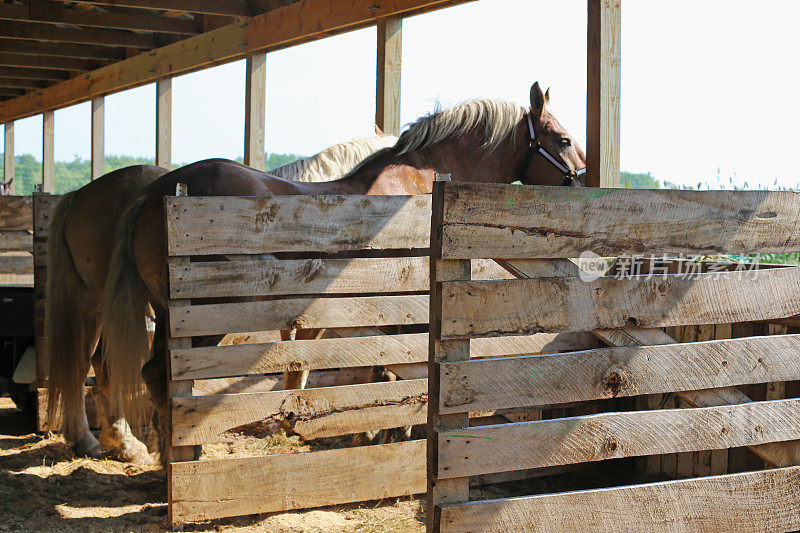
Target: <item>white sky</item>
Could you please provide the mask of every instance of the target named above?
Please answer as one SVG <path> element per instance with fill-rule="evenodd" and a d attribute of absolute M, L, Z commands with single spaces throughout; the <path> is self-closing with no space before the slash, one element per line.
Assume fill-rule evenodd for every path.
<path fill-rule="evenodd" d="M 800 32 L 796 31 L 800 2 L 785 0 L 707 0 L 656 2 L 649 0 L 623 0 L 621 168 L 627 171 L 651 171 L 658 178 L 693 185 L 701 181 L 717 186 L 717 168 L 725 186 L 734 174 L 738 183 L 792 186 L 800 185 L 800 174 L 792 156 L 799 146 L 800 102 L 796 53 L 800 46 Z M 586 0 L 484 0 L 404 20 L 401 121 L 405 124 L 432 110 L 436 101 L 448 106 L 470 98 L 488 97 L 526 104 L 531 83 L 537 80 L 550 87 L 556 116 L 585 146 Z M 339 141 L 372 134 L 375 102 L 375 28 L 370 28 L 268 54 L 267 64 L 266 141 L 268 152 L 310 154 Z M 211 157 L 237 157 L 243 153 L 244 61 L 175 78 L 173 82 L 173 162 L 188 162 Z M 150 85 L 106 97 L 106 153 L 154 156 L 154 85 Z M 89 158 L 89 103 L 56 111 L 56 160 L 70 160 L 76 155 Z M 31 153 L 41 158 L 41 116 L 17 122 L 15 153 Z"/>

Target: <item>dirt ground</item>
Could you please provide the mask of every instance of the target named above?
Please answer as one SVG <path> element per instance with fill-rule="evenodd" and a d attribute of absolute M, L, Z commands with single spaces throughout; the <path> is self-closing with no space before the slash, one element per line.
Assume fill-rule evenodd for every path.
<path fill-rule="evenodd" d="M 166 488 L 165 476 L 159 468 L 126 464 L 117 461 L 75 458 L 60 437 L 47 438 L 34 433 L 32 417 L 16 409 L 10 399 L 3 397 L 0 401 L 0 526 L 0 532 L 37 531 L 79 531 L 92 532 L 167 531 L 165 494 Z M 404 498 L 344 506 L 338 506 L 302 512 L 277 513 L 214 521 L 186 526 L 185 531 L 229 531 L 291 533 L 299 532 L 410 533 L 424 531 L 424 512 L 419 498 Z M 226 455 L 232 452 L 272 453 L 307 449 L 295 438 L 279 437 L 271 441 L 259 439 L 203 450 L 208 455 Z"/>

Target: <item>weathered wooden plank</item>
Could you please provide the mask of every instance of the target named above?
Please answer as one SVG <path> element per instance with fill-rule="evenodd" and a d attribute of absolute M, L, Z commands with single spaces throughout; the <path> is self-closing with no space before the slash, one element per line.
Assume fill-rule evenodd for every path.
<path fill-rule="evenodd" d="M 620 187 L 620 168 L 619 164 L 620 150 L 621 32 L 621 0 L 588 0 L 587 39 L 587 121 L 586 136 L 587 174 L 585 180 L 586 185 L 590 187 Z"/>
<path fill-rule="evenodd" d="M 20 275 L 16 274 L 4 274 L 0 273 L 0 286 L 33 286 L 34 282 L 33 279 L 33 275 L 29 274 L 24 274 Z"/>
<path fill-rule="evenodd" d="M 376 82 L 376 125 L 386 134 L 399 136 L 401 128 L 400 108 L 401 96 L 402 34 L 402 17 L 396 16 L 378 19 L 377 30 L 377 59 Z"/>
<path fill-rule="evenodd" d="M 156 82 L 156 155 L 155 162 L 157 166 L 171 170 L 171 163 L 172 103 L 172 90 L 171 78 L 167 77 Z"/>
<path fill-rule="evenodd" d="M 31 252 L 33 243 L 32 234 L 28 231 L 13 230 L 9 231 L 4 230 L 0 230 L 0 252 L 7 251 L 26 251 Z"/>
<path fill-rule="evenodd" d="M 467 431 L 447 431 L 439 433 L 439 478 L 446 478 L 637 456 L 737 447 L 800 439 L 800 399 L 791 399 L 715 407 L 606 413 L 558 419 L 471 428 Z"/>
<path fill-rule="evenodd" d="M 98 178 L 105 173 L 105 96 L 94 96 L 91 101 L 91 167 L 90 178 L 93 180 Z"/>
<path fill-rule="evenodd" d="M 570 258 L 589 250 L 603 257 L 647 253 L 669 253 L 695 255 L 726 253 L 791 252 L 800 249 L 800 235 L 793 230 L 800 222 L 800 193 L 788 191 L 711 191 L 599 189 L 448 182 L 445 191 L 444 216 L 442 231 L 442 258 L 528 258 L 532 256 L 544 258 Z"/>
<path fill-rule="evenodd" d="M 428 320 L 428 295 L 402 295 L 342 298 L 294 299 L 238 303 L 200 305 L 169 309 L 172 336 L 182 337 L 280 329 L 290 329 L 294 327 L 317 328 L 406 324 L 422 324 Z"/>
<path fill-rule="evenodd" d="M 55 124 L 54 111 L 44 111 L 43 116 L 42 137 L 43 141 L 42 156 L 42 172 L 41 191 L 50 193 L 54 192 L 54 164 L 55 166 L 54 155 Z"/>
<path fill-rule="evenodd" d="M 570 351 L 590 349 L 598 346 L 597 338 L 589 332 L 576 332 L 572 333 L 539 333 L 531 335 L 499 337 L 470 338 L 470 354 L 473 359 L 492 357 L 526 355 L 547 352 Z"/>
<path fill-rule="evenodd" d="M 166 198 L 169 255 L 237 254 L 255 254 L 294 251 L 319 251 L 334 252 L 346 250 L 429 248 L 430 197 L 426 195 L 410 196 L 372 196 L 355 195 L 349 196 L 215 197 Z"/>
<path fill-rule="evenodd" d="M 0 253 L 0 273 L 7 274 L 15 274 L 19 275 L 24 274 L 33 274 L 33 257 L 31 254 L 23 252 L 11 252 L 9 253 Z"/>
<path fill-rule="evenodd" d="M 173 481 L 170 495 L 173 506 L 173 519 L 182 522 L 364 501 L 422 493 L 425 489 L 424 439 L 399 443 L 269 456 L 203 461 L 182 462 L 172 465 Z"/>
<path fill-rule="evenodd" d="M 305 389 L 286 390 L 258 393 L 227 394 L 210 396 L 173 398 L 173 422 L 172 445 L 200 444 L 225 441 L 234 434 L 247 432 L 248 426 L 273 427 L 288 425 L 305 439 L 350 434 L 376 429 L 383 429 L 424 423 L 427 412 L 427 380 L 422 379 Z"/>
<path fill-rule="evenodd" d="M 244 164 L 261 171 L 266 171 L 265 152 L 265 116 L 266 94 L 266 62 L 267 56 L 266 52 L 260 52 L 247 56 L 245 70 L 245 114 L 244 137 Z"/>
<path fill-rule="evenodd" d="M 320 294 L 425 291 L 429 290 L 427 257 L 399 257 L 392 258 L 314 259 L 292 260 L 266 259 L 253 261 L 195 262 L 184 265 L 176 265 L 170 268 L 171 298 L 231 297 L 294 294 Z"/>
<path fill-rule="evenodd" d="M 428 337 L 426 333 L 389 335 L 285 341 L 267 343 L 191 348 L 171 351 L 173 379 L 198 379 L 216 377 L 329 368 L 398 364 L 427 361 Z"/>
<path fill-rule="evenodd" d="M 55 209 L 62 197 L 61 195 L 45 194 L 35 194 L 33 202 L 33 230 L 35 239 L 47 239 L 49 235 L 49 229 Z"/>
<path fill-rule="evenodd" d="M 10 181 L 9 187 L 10 195 L 14 194 L 15 163 L 14 146 L 14 121 L 6 121 L 4 125 L 4 139 L 3 143 L 4 149 L 3 165 L 4 173 L 4 181 Z M 6 42 L 4 42 L 4 48 L 8 47 Z M 19 90 L 19 95 L 25 91 Z M 0 213 L 4 210 L 5 209 L 0 209 Z M 15 88 L 13 91 L 17 91 Z"/>
<path fill-rule="evenodd" d="M 672 533 L 676 531 L 735 532 L 791 531 L 800 528 L 800 466 L 780 469 L 649 484 L 494 500 L 447 506 L 441 509 L 442 531 L 455 533 L 476 532 L 494 533 L 548 531 L 599 531 L 616 532 L 639 531 Z"/>
<path fill-rule="evenodd" d="M 800 335 L 787 335 L 731 339 L 667 345 L 615 347 L 559 354 L 476 360 L 443 364 L 441 370 L 441 396 L 440 411 L 446 413 L 555 404 L 611 398 L 725 387 L 744 384 L 800 379 L 798 356 L 800 352 Z"/>
<path fill-rule="evenodd" d="M 32 226 L 33 211 L 32 208 L 32 200 L 30 196 L 0 196 L 0 231 L 21 230 L 30 230 Z"/>
<path fill-rule="evenodd" d="M 631 321 L 642 327 L 659 327 L 682 324 L 708 324 L 762 320 L 790 316 L 800 313 L 800 267 L 755 271 L 699 274 L 690 278 L 679 274 L 656 277 L 638 276 L 627 278 L 605 277 L 590 281 L 579 278 L 560 279 L 556 278 L 442 283 L 443 299 L 443 313 L 448 319 L 442 323 L 442 338 L 461 338 L 470 336 L 589 330 L 603 328 L 621 328 Z"/>

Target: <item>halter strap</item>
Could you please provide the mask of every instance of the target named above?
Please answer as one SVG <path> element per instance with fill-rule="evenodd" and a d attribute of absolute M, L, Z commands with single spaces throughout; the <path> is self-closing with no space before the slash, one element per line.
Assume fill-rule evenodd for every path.
<path fill-rule="evenodd" d="M 552 156 L 543 146 L 536 137 L 530 110 L 524 110 L 527 121 L 530 137 L 529 144 L 519 178 L 522 182 L 527 173 L 535 153 L 539 153 L 565 175 L 565 180 L 564 185 L 570 185 L 577 178 L 586 173 L 586 168 L 576 169 L 570 169 Z"/>

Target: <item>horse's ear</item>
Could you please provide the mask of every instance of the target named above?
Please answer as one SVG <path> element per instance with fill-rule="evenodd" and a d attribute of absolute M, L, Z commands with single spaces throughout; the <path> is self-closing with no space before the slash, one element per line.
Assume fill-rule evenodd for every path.
<path fill-rule="evenodd" d="M 378 124 L 375 124 L 375 132 L 377 136 L 385 136 L 385 134 Z"/>
<path fill-rule="evenodd" d="M 549 87 L 546 89 L 544 97 L 545 97 L 545 102 L 548 106 L 550 102 Z"/>
<path fill-rule="evenodd" d="M 543 114 L 547 100 L 545 95 L 541 89 L 538 82 L 535 82 L 531 88 L 530 93 L 531 115 L 536 118 L 540 118 Z"/>

